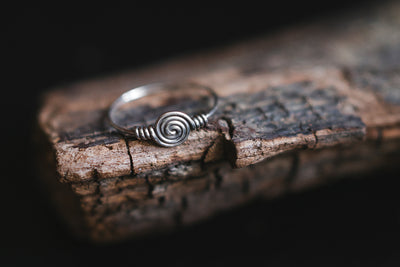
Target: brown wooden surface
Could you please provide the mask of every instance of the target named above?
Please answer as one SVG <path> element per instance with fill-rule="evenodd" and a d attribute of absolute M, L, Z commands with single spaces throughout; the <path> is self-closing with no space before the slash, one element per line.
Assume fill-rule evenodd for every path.
<path fill-rule="evenodd" d="M 171 229 L 178 225 L 199 221 L 219 211 L 234 207 L 258 196 L 269 197 L 327 182 L 331 177 L 340 177 L 385 166 L 391 166 L 399 161 L 400 116 L 400 4 L 392 3 L 373 11 L 297 28 L 191 57 L 183 58 L 123 74 L 78 83 L 49 92 L 45 95 L 39 117 L 40 139 L 47 143 L 50 166 L 43 168 L 51 172 L 42 176 L 52 192 L 56 186 L 70 196 L 54 202 L 73 208 L 67 221 L 76 222 L 73 218 L 81 218 L 74 228 L 86 229 L 85 234 L 98 241 L 118 240 L 127 237 Z M 206 129 L 191 133 L 187 142 L 176 148 L 161 148 L 150 143 L 124 138 L 104 122 L 105 112 L 114 99 L 123 92 L 139 85 L 156 81 L 184 81 L 188 80 L 213 87 L 221 97 L 221 103 L 217 112 Z M 170 100 L 160 101 L 153 99 L 132 109 L 132 114 L 144 118 L 144 122 L 152 120 L 151 116 L 143 116 L 148 110 L 165 111 Z M 182 109 L 190 110 L 197 107 L 187 99 Z M 58 182 L 51 171 L 57 171 Z"/>

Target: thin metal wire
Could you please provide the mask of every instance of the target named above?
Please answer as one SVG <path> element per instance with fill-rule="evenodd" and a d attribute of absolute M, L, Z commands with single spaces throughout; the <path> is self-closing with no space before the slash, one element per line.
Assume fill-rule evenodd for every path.
<path fill-rule="evenodd" d="M 165 147 L 173 147 L 181 144 L 187 140 L 191 130 L 198 130 L 206 126 L 208 122 L 208 118 L 214 114 L 218 106 L 218 96 L 211 88 L 194 83 L 187 83 L 182 85 L 159 83 L 154 83 L 134 88 L 124 93 L 113 102 L 108 111 L 108 122 L 116 129 L 120 132 L 126 135 L 132 136 L 140 140 L 152 140 L 158 144 Z M 123 105 L 146 96 L 152 95 L 159 92 L 166 91 L 173 91 L 182 88 L 196 88 L 206 90 L 211 96 L 212 104 L 209 112 L 204 114 L 202 113 L 190 116 L 183 112 L 177 111 L 171 111 L 161 114 L 156 121 L 155 125 L 141 126 L 136 126 L 130 129 L 118 125 L 113 119 L 114 112 Z"/>

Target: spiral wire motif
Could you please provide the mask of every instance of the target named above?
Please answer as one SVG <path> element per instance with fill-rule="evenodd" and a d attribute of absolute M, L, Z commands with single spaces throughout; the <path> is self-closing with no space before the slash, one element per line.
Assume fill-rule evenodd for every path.
<path fill-rule="evenodd" d="M 198 130 L 206 126 L 208 122 L 208 118 L 214 114 L 217 108 L 218 102 L 218 95 L 209 87 L 193 83 L 174 84 L 162 83 L 155 83 L 136 87 L 124 93 L 113 102 L 110 106 L 107 115 L 107 119 L 108 123 L 124 135 L 134 137 L 139 140 L 152 140 L 162 146 L 167 147 L 177 146 L 187 140 L 191 130 Z M 131 128 L 127 128 L 115 122 L 115 115 L 117 110 L 123 105 L 141 98 L 145 96 L 149 96 L 164 91 L 175 91 L 181 89 L 186 89 L 187 87 L 192 88 L 196 88 L 208 92 L 210 95 L 211 102 L 209 111 L 204 114 L 198 114 L 191 116 L 179 111 L 172 111 L 164 113 L 159 117 L 154 125 L 144 126 L 136 126 Z"/>
<path fill-rule="evenodd" d="M 207 116 L 204 114 L 200 114 L 193 116 L 193 120 L 195 124 L 195 128 L 191 130 L 198 130 L 206 126 L 208 122 Z"/>
<path fill-rule="evenodd" d="M 161 115 L 157 120 L 155 125 L 134 127 L 133 129 L 135 137 L 140 140 L 152 140 L 161 145 L 167 147 L 171 147 L 176 146 L 184 142 L 188 137 L 191 130 L 198 130 L 206 126 L 208 121 L 207 116 L 203 114 L 199 114 L 192 117 L 182 112 L 176 111 L 168 112 Z"/>

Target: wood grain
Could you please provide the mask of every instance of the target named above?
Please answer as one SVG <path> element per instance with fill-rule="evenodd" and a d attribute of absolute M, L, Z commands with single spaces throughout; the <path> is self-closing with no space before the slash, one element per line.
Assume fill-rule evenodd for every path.
<path fill-rule="evenodd" d="M 57 175 L 42 175 L 44 181 L 58 181 L 65 189 L 70 188 L 80 204 L 78 216 L 85 221 L 79 226 L 89 230 L 83 233 L 98 241 L 115 241 L 131 236 L 173 229 L 178 225 L 192 223 L 260 196 L 269 197 L 327 182 L 329 177 L 341 177 L 393 164 L 399 159 L 400 114 L 400 5 L 396 2 L 390 2 L 375 9 L 344 16 L 339 20 L 328 20 L 247 41 L 189 57 L 175 59 L 142 69 L 102 78 L 80 82 L 52 90 L 45 95 L 38 117 L 39 138 L 48 142 L 46 155 L 53 163 L 45 168 L 55 170 Z M 210 86 L 216 90 L 221 100 L 218 110 L 206 128 L 192 133 L 183 145 L 172 148 L 163 148 L 148 142 L 129 139 L 121 135 L 105 122 L 105 114 L 111 102 L 123 92 L 137 86 L 155 81 L 194 82 Z M 133 117 L 146 123 L 155 119 L 156 114 L 169 110 L 170 106 L 190 113 L 202 107 L 202 103 L 187 96 L 148 99 L 129 109 L 130 116 L 121 119 L 128 125 Z"/>

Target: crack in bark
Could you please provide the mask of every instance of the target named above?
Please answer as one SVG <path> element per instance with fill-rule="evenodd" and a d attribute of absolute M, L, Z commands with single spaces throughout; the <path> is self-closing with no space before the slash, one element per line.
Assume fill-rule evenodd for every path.
<path fill-rule="evenodd" d="M 228 126 L 228 131 L 231 141 L 233 137 L 233 135 L 235 128 L 233 124 L 232 119 L 227 117 L 221 117 L 222 120 L 226 121 L 226 122 Z"/>
<path fill-rule="evenodd" d="M 307 104 L 309 109 L 311 110 L 312 114 L 316 116 L 318 120 L 323 120 L 323 119 L 319 113 L 315 111 L 315 110 L 312 104 L 311 104 L 306 96 L 302 96 L 302 98 L 306 103 Z"/>
<path fill-rule="evenodd" d="M 317 146 L 319 142 L 319 139 L 316 133 L 316 131 L 312 131 L 313 137 L 314 135 L 315 142 L 314 147 L 313 145 L 312 149 L 315 149 Z"/>
<path fill-rule="evenodd" d="M 102 199 L 103 195 L 101 192 L 100 185 L 99 176 L 98 178 L 98 173 L 97 169 L 94 169 L 93 172 L 93 181 L 96 185 L 95 192 L 94 190 L 94 195 L 97 196 L 95 203 L 90 210 L 90 214 L 94 217 L 97 214 L 96 209 L 99 205 L 103 205 Z"/>
<path fill-rule="evenodd" d="M 276 100 L 275 99 L 274 104 L 278 107 L 284 112 L 286 117 L 288 117 L 290 115 L 290 111 L 286 108 L 284 104 L 278 100 Z"/>
<path fill-rule="evenodd" d="M 126 137 L 123 136 L 123 138 L 125 142 L 126 147 L 128 156 L 129 156 L 130 164 L 130 176 L 134 176 L 134 170 L 133 159 L 130 151 L 129 142 Z"/>
<path fill-rule="evenodd" d="M 258 107 L 256 109 L 260 114 L 261 112 L 261 114 L 265 120 L 268 120 L 268 117 L 265 113 L 262 108 Z"/>
<path fill-rule="evenodd" d="M 235 126 L 234 126 L 231 118 L 226 117 L 222 117 L 221 120 L 223 120 L 227 123 L 228 127 L 229 140 L 226 138 L 224 134 L 222 134 L 223 136 L 223 154 L 224 152 L 223 160 L 227 160 L 234 167 L 237 160 L 237 153 L 236 146 L 233 140 L 234 133 L 235 129 Z M 220 132 L 222 133 L 221 129 Z"/>
<path fill-rule="evenodd" d="M 205 170 L 205 160 L 210 149 L 215 145 L 216 141 L 217 140 L 213 140 L 209 146 L 207 146 L 207 147 L 203 153 L 200 159 L 200 163 L 202 171 L 203 170 Z"/>

